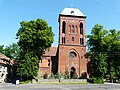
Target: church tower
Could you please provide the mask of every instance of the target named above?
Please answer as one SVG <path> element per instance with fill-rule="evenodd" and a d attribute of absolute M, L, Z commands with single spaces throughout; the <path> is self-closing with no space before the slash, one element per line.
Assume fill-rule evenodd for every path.
<path fill-rule="evenodd" d="M 65 74 L 65 72 L 69 72 L 71 78 L 74 78 L 72 77 L 76 74 L 79 77 L 86 77 L 87 75 L 87 61 L 84 55 L 86 54 L 86 27 L 85 29 L 86 25 L 86 17 L 79 9 L 73 8 L 65 8 L 59 15 L 59 21 L 58 19 L 59 25 L 59 34 L 58 51 L 58 72 Z"/>

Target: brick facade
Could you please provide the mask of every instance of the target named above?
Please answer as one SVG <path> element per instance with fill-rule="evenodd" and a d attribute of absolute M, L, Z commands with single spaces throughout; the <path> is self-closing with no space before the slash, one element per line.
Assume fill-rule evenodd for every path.
<path fill-rule="evenodd" d="M 74 46 L 69 46 L 59 45 L 59 49 L 58 64 L 58 72 L 65 73 L 66 71 L 70 71 L 68 72 L 70 73 L 72 67 L 74 67 L 76 69 L 76 73 L 79 77 L 82 76 L 83 73 L 87 72 L 87 66 L 86 65 L 87 63 L 85 58 L 84 55 L 86 52 L 86 47 L 82 46 L 84 47 Z M 70 52 L 75 52 L 77 54 L 75 58 L 70 58 Z"/>

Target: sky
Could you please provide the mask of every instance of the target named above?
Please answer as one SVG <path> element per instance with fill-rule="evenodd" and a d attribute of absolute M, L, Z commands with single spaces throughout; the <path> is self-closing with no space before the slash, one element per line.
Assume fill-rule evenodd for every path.
<path fill-rule="evenodd" d="M 87 16 L 86 21 L 86 35 L 90 34 L 92 29 L 95 24 L 100 24 L 104 26 L 104 28 L 109 30 L 112 29 L 120 30 L 120 0 L 0 0 L 0 45 L 4 45 L 7 46 L 13 43 L 15 43 L 18 41 L 14 38 L 16 38 L 16 34 L 18 30 L 20 27 L 20 23 L 21 21 L 25 21 L 36 20 L 37 18 L 41 18 L 47 21 L 49 25 L 50 27 L 51 25 L 54 34 L 55 34 L 54 38 L 55 40 L 52 46 L 57 46 L 58 44 L 58 38 L 59 32 L 58 19 L 59 13 L 61 13 L 64 8 L 70 8 L 72 5 L 72 8 L 77 8 L 79 9 Z"/>

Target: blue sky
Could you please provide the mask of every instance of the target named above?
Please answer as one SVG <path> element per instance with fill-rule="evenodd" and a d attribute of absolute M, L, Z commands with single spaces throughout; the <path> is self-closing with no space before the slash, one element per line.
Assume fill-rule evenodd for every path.
<path fill-rule="evenodd" d="M 47 21 L 50 26 L 52 26 L 53 31 L 55 35 L 54 40 L 55 38 L 55 40 L 52 46 L 57 46 L 58 44 L 58 33 L 59 29 L 58 28 L 58 19 L 59 13 L 61 13 L 64 8 L 69 7 L 67 8 L 71 7 L 71 3 L 73 7 L 74 8 L 78 8 L 87 16 L 86 23 L 86 34 L 90 34 L 92 28 L 95 24 L 99 24 L 103 25 L 105 29 L 113 29 L 120 30 L 120 0 L 0 0 L 0 45 L 6 45 L 4 46 L 11 44 L 15 42 L 16 44 L 17 40 L 14 38 L 16 38 L 16 34 L 19 28 L 20 28 L 20 24 L 18 24 L 22 21 L 27 21 L 34 20 L 38 18 L 41 18 Z"/>

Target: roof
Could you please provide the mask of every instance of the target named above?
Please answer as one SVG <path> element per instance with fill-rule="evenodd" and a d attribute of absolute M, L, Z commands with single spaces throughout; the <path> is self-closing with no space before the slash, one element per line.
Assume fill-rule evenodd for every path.
<path fill-rule="evenodd" d="M 9 58 L 3 54 L 1 52 L 0 54 L 0 59 L 4 59 L 9 60 L 11 59 Z"/>
<path fill-rule="evenodd" d="M 75 8 L 64 8 L 64 10 L 59 14 L 61 15 L 65 15 L 78 16 L 82 16 L 86 17 L 79 9 Z"/>
<path fill-rule="evenodd" d="M 10 58 L 9 58 L 3 54 L 1 52 L 0 54 L 0 63 L 5 64 L 10 63 L 11 59 L 10 61 Z"/>
<path fill-rule="evenodd" d="M 50 49 L 47 49 L 45 52 L 44 56 L 56 56 L 57 51 L 57 47 L 50 47 Z"/>

